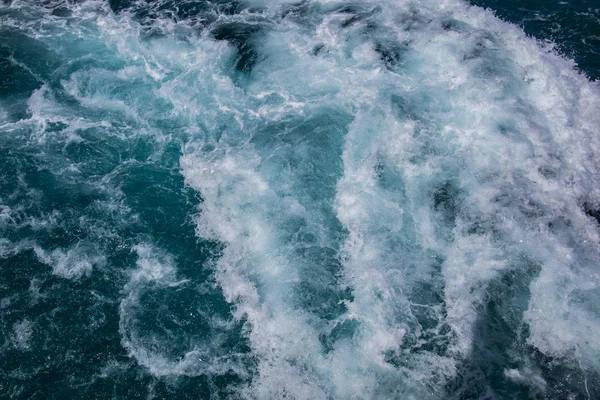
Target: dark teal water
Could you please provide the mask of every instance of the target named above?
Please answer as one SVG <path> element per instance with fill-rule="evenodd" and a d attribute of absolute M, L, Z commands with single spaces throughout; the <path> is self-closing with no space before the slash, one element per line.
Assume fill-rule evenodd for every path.
<path fill-rule="evenodd" d="M 592 2 L 474 1 L 475 7 L 461 1 L 303 2 L 137 1 L 3 1 L 0 5 L 0 398 L 29 399 L 104 398 L 475 399 L 600 399 L 600 173 L 599 155 L 600 65 L 600 8 Z"/>
<path fill-rule="evenodd" d="M 600 6 L 597 2 L 588 0 L 566 1 L 522 1 L 474 0 L 472 4 L 491 9 L 500 17 L 523 28 L 526 33 L 539 39 L 551 41 L 562 54 L 576 61 L 579 69 L 591 79 L 595 80 L 600 77 Z"/>

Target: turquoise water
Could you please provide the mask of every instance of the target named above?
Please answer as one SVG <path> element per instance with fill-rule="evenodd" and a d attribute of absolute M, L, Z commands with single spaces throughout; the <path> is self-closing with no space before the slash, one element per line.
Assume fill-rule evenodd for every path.
<path fill-rule="evenodd" d="M 599 64 L 600 10 L 590 2 L 556 2 L 436 1 L 119 1 L 2 1 L 0 13 L 0 398 L 406 399 L 600 399 L 600 165 Z"/>

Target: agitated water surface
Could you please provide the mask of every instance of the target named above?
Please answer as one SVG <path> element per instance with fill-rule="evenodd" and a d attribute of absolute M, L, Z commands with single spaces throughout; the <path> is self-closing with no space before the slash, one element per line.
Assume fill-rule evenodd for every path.
<path fill-rule="evenodd" d="M 600 100 L 598 52 L 599 12 L 591 2 L 552 3 L 475 1 L 497 13 L 458 0 L 302 1 L 3 1 L 0 10 L 0 398 L 455 399 L 600 399 Z"/>

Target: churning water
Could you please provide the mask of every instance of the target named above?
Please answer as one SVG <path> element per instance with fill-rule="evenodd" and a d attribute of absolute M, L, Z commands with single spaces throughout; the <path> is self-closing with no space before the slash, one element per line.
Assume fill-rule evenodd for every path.
<path fill-rule="evenodd" d="M 3 0 L 0 6 L 0 384 L 1 398 L 445 399 L 600 399 L 600 84 L 599 9 L 581 1 L 518 8 L 515 2 L 474 1 L 480 6 L 495 6 L 499 15 L 461 0 L 365 0 L 45 1 Z"/>

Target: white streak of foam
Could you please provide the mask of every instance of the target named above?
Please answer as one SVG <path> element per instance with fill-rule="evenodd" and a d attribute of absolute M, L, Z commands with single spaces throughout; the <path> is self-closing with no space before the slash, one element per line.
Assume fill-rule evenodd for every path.
<path fill-rule="evenodd" d="M 106 258 L 102 254 L 98 254 L 94 249 L 87 245 L 81 245 L 79 244 L 66 250 L 58 249 L 47 251 L 40 247 L 35 246 L 34 251 L 39 261 L 52 267 L 53 274 L 68 279 L 78 279 L 84 276 L 90 275 L 94 267 L 99 268 L 103 267 L 106 263 Z"/>
<path fill-rule="evenodd" d="M 33 332 L 33 323 L 27 319 L 23 319 L 13 325 L 13 340 L 16 347 L 22 350 L 26 350 L 30 348 L 30 342 Z"/>

